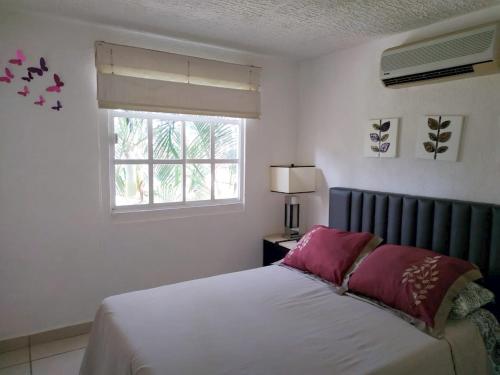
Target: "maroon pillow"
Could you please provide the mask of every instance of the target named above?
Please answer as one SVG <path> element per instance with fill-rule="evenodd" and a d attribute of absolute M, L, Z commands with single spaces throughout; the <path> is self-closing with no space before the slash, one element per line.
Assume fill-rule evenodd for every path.
<path fill-rule="evenodd" d="M 453 299 L 468 282 L 481 278 L 481 274 L 475 265 L 467 261 L 439 254 L 428 250 L 406 246 L 390 245 L 385 245 L 378 248 L 368 256 L 364 260 L 350 277 L 348 284 L 349 290 L 378 300 L 387 305 L 403 312 L 416 319 L 416 326 L 436 337 L 441 337 L 450 311 Z"/>
<path fill-rule="evenodd" d="M 341 287 L 344 278 L 356 263 L 360 259 L 373 250 L 382 240 L 370 233 L 358 233 L 342 231 L 319 225 L 316 225 L 307 233 L 302 237 L 294 250 L 290 251 L 284 259 L 284 264 L 316 275 Z"/>

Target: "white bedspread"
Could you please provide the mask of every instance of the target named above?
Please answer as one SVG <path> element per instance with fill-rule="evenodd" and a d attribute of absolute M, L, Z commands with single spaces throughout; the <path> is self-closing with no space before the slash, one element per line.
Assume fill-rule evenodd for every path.
<path fill-rule="evenodd" d="M 469 321 L 461 321 L 447 327 L 446 340 L 438 340 L 423 333 L 394 315 L 377 307 L 350 297 L 335 295 L 326 284 L 284 267 L 271 266 L 252 270 L 197 280 L 106 298 L 98 310 L 80 375 L 221 374 L 284 374 L 340 374 L 344 375 L 383 374 L 421 375 L 426 374 L 452 375 L 487 374 L 488 359 L 478 330 Z"/>

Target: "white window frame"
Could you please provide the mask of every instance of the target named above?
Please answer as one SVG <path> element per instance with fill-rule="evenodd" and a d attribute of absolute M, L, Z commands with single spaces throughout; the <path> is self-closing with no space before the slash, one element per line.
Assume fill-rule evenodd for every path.
<path fill-rule="evenodd" d="M 108 110 L 108 126 L 109 172 L 110 199 L 111 213 L 153 211 L 199 207 L 222 206 L 238 204 L 242 204 L 244 200 L 244 179 L 245 132 L 246 124 L 245 119 L 210 116 L 202 116 L 183 114 L 176 114 L 141 112 L 136 111 Z M 235 124 L 240 125 L 239 152 L 239 159 L 215 159 L 215 145 L 214 126 L 211 126 L 211 150 L 209 159 L 186 159 L 185 123 L 182 128 L 182 159 L 176 160 L 159 160 L 153 159 L 152 130 L 152 123 L 154 119 L 166 120 L 198 121 L 202 118 L 204 122 Z M 114 121 L 115 117 L 141 118 L 147 120 L 148 138 L 148 159 L 115 159 L 115 144 Z M 115 164 L 142 164 L 148 166 L 149 202 L 145 204 L 124 205 L 116 206 L 115 177 Z M 174 164 L 183 165 L 183 183 L 182 188 L 183 202 L 153 203 L 154 194 L 153 185 L 153 166 L 161 164 Z M 211 166 L 211 200 L 186 201 L 186 167 L 187 163 L 207 164 Z M 215 199 L 215 164 L 237 164 L 239 173 L 238 197 L 229 199 Z"/>

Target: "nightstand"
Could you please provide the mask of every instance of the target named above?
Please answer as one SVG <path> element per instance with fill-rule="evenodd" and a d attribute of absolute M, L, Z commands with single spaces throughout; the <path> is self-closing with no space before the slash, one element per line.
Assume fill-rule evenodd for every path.
<path fill-rule="evenodd" d="M 296 247 L 298 241 L 285 238 L 280 234 L 272 234 L 264 237 L 263 242 L 263 266 L 266 266 L 283 258 L 292 249 Z"/>

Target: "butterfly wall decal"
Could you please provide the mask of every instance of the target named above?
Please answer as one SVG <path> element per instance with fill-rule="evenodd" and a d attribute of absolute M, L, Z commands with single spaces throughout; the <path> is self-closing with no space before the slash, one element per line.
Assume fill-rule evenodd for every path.
<path fill-rule="evenodd" d="M 21 66 L 26 59 L 26 58 L 22 50 L 18 49 L 16 52 L 16 58 L 14 59 L 10 59 L 9 62 L 11 64 L 17 65 Z"/>
<path fill-rule="evenodd" d="M 56 106 L 54 106 L 50 107 L 54 110 L 61 111 L 59 110 L 63 108 L 61 103 L 58 99 L 57 102 Z"/>
<path fill-rule="evenodd" d="M 28 72 L 27 76 L 23 76 L 22 79 L 23 80 L 28 81 L 26 82 L 30 82 L 33 78 L 33 75 L 29 72 Z"/>
<path fill-rule="evenodd" d="M 40 56 L 38 65 L 27 67 L 25 75 L 20 78 L 24 81 L 31 82 L 36 76 L 40 77 L 44 76 L 46 72 L 49 72 L 49 68 L 46 59 Z M 46 85 L 46 92 L 55 93 L 60 93 L 65 84 L 58 74 L 53 74 L 53 83 L 49 83 L 48 88 Z M 27 59 L 22 50 L 18 48 L 14 57 L 8 60 L 8 64 L 20 66 L 24 65 Z M 0 70 L 0 82 L 10 83 L 15 79 L 15 75 L 13 73 L 8 67 L 4 67 L 3 74 Z M 30 89 L 29 85 L 23 85 L 23 88 L 16 92 L 17 94 L 24 97 L 31 95 Z M 38 99 L 32 103 L 38 106 L 44 106 L 47 102 L 43 95 L 38 95 Z M 52 110 L 59 111 L 63 108 L 61 101 L 57 100 L 54 106 L 50 106 Z"/>
<path fill-rule="evenodd" d="M 25 85 L 22 90 L 17 92 L 18 94 L 23 96 L 25 97 L 30 94 L 30 92 L 27 86 Z"/>
<path fill-rule="evenodd" d="M 40 67 L 27 67 L 28 73 L 35 74 L 35 73 L 39 76 L 41 76 L 46 72 L 48 71 L 48 67 L 47 67 L 45 59 L 42 56 L 40 59 Z"/>
<path fill-rule="evenodd" d="M 12 72 L 11 72 L 9 68 L 5 67 L 7 68 L 4 68 L 5 76 L 1 76 L 0 78 L 0 82 L 11 83 L 11 82 L 15 77 Z"/>
<path fill-rule="evenodd" d="M 55 92 L 60 93 L 61 91 L 61 87 L 65 86 L 64 85 L 64 82 L 60 80 L 60 77 L 56 74 L 53 75 L 53 77 L 56 85 L 50 86 L 46 89 L 46 91 L 51 92 Z"/>
<path fill-rule="evenodd" d="M 39 100 L 34 102 L 35 105 L 43 106 L 44 105 L 46 101 L 44 97 L 40 95 L 39 98 Z"/>

